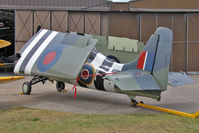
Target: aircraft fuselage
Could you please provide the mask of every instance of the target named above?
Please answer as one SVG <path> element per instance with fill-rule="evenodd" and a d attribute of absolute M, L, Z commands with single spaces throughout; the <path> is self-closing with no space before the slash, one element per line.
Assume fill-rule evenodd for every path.
<path fill-rule="evenodd" d="M 100 90 L 104 91 L 115 92 L 114 85 L 115 84 L 105 78 L 104 80 L 105 75 L 93 76 L 86 76 L 88 75 L 92 75 L 110 73 L 120 72 L 121 71 L 124 64 L 122 64 L 115 62 L 115 61 L 108 58 L 102 54 L 94 50 L 93 50 L 87 62 L 88 63 L 85 63 L 79 75 L 80 77 L 78 82 L 79 86 Z"/>

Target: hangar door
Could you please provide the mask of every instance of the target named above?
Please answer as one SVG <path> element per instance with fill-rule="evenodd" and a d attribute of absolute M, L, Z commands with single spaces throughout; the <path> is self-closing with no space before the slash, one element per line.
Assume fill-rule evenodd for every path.
<path fill-rule="evenodd" d="M 198 27 L 199 23 L 199 13 L 188 13 L 188 71 L 199 71 L 199 25 Z"/>
<path fill-rule="evenodd" d="M 51 15 L 50 11 L 34 11 L 34 33 L 36 33 L 38 25 L 39 27 L 39 24 L 42 28 L 47 29 L 51 29 L 50 16 Z"/>
<path fill-rule="evenodd" d="M 77 32 L 80 33 L 84 33 L 85 29 L 84 28 L 84 13 L 82 12 L 69 12 L 69 31 Z"/>
<path fill-rule="evenodd" d="M 16 38 L 15 43 L 15 51 L 18 52 L 25 43 L 32 37 L 33 33 L 33 12 L 31 11 L 16 11 L 15 13 L 16 17 L 14 18 L 16 18 L 15 23 L 16 27 L 15 25 L 15 33 L 16 35 L 15 40 Z"/>
<path fill-rule="evenodd" d="M 185 71 L 186 69 L 186 14 L 182 13 L 141 13 L 140 24 L 140 40 L 146 43 L 150 37 L 155 31 L 157 27 L 167 27 L 173 30 L 173 48 L 171 62 L 171 68 L 170 66 L 171 71 Z"/>
<path fill-rule="evenodd" d="M 139 34 L 139 13 L 126 13 L 112 12 L 111 14 L 110 12 L 109 25 L 109 35 L 114 36 L 122 37 L 126 37 L 134 39 L 138 39 L 139 37 L 138 32 Z"/>
<path fill-rule="evenodd" d="M 51 14 L 52 21 L 51 22 L 51 26 L 52 30 L 62 32 L 66 32 L 68 29 L 68 12 L 66 11 L 52 11 Z"/>
<path fill-rule="evenodd" d="M 68 23 L 69 31 L 73 31 L 74 32 L 90 34 L 95 35 L 102 35 L 102 34 L 106 35 L 107 33 L 104 29 L 102 25 L 102 21 L 106 26 L 109 23 L 106 23 L 107 17 L 104 13 L 102 17 L 102 13 L 96 12 L 69 12 L 69 17 Z"/>
<path fill-rule="evenodd" d="M 90 34 L 96 35 L 100 35 L 100 31 L 101 33 L 100 28 L 101 28 L 100 26 L 101 20 L 100 22 L 101 18 L 101 14 L 96 12 L 87 12 L 85 15 L 85 33 Z"/>
<path fill-rule="evenodd" d="M 43 28 L 57 31 L 64 32 L 68 30 L 68 12 L 66 11 L 34 11 L 22 10 L 18 10 L 14 13 L 16 14 L 16 19 L 15 23 L 16 25 L 15 32 L 16 36 L 15 45 L 15 51 L 18 52 L 21 48 L 36 32 L 39 25 Z"/>

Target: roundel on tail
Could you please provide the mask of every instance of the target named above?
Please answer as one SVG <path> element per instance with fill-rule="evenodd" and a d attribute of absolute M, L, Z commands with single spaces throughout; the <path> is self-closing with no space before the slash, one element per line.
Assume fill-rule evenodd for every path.
<path fill-rule="evenodd" d="M 87 75 L 91 75 L 95 74 L 95 69 L 94 68 L 91 64 L 87 63 L 85 64 L 84 65 L 81 71 L 79 76 L 81 76 L 79 79 L 80 82 L 85 85 L 88 85 L 92 83 L 94 79 L 94 76 L 89 76 Z"/>
<path fill-rule="evenodd" d="M 56 46 L 56 48 L 52 48 L 48 50 L 43 53 L 42 54 L 39 59 L 38 62 L 37 67 L 40 72 L 46 72 L 54 66 L 61 56 L 62 52 L 62 47 Z"/>

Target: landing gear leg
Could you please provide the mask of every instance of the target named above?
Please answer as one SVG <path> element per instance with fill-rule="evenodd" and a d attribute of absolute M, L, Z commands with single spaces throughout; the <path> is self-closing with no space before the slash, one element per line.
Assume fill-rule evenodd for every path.
<path fill-rule="evenodd" d="M 131 99 L 131 101 L 130 105 L 135 108 L 137 107 L 137 103 L 138 103 L 135 99 Z"/>
<path fill-rule="evenodd" d="M 57 81 L 56 86 L 58 92 L 62 92 L 65 88 L 65 83 L 63 82 Z"/>
<path fill-rule="evenodd" d="M 42 82 L 44 84 L 46 80 L 47 80 L 49 79 L 41 76 L 36 76 L 32 79 L 31 80 L 30 82 L 24 82 L 22 86 L 22 90 L 23 94 L 28 95 L 30 95 L 32 89 L 32 85 L 36 84 L 40 82 Z"/>

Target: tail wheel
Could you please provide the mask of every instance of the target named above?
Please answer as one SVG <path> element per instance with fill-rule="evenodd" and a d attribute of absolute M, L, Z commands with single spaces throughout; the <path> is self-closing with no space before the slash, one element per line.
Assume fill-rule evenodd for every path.
<path fill-rule="evenodd" d="M 56 86 L 56 87 L 58 91 L 59 92 L 60 92 L 65 89 L 65 83 L 63 82 L 57 81 Z"/>
<path fill-rule="evenodd" d="M 30 95 L 32 87 L 31 86 L 30 82 L 24 82 L 22 86 L 22 90 L 23 94 L 28 95 Z"/>
<path fill-rule="evenodd" d="M 120 63 L 119 58 L 118 60 L 115 56 L 111 55 L 108 55 L 107 58 L 109 58 L 109 59 L 118 63 Z"/>

